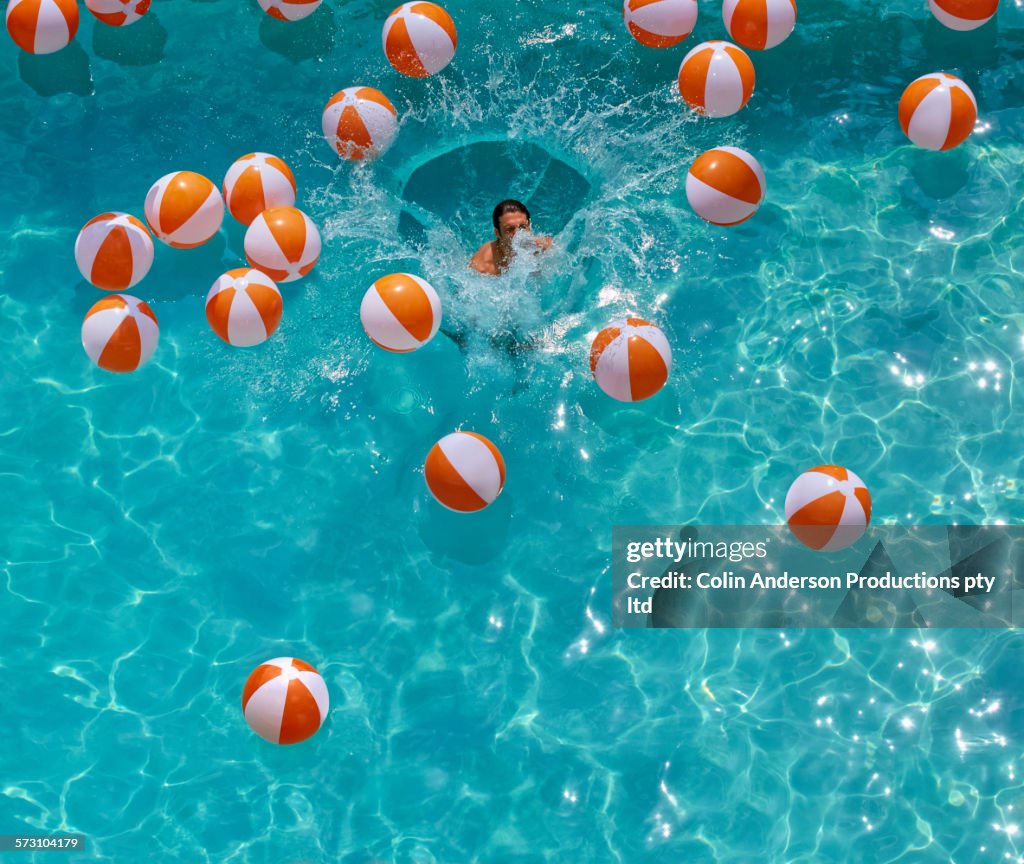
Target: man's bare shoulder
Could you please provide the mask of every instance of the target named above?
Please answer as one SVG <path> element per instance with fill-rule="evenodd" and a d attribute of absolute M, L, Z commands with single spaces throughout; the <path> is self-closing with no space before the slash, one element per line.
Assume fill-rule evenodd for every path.
<path fill-rule="evenodd" d="M 482 245 L 470 260 L 468 265 L 479 272 L 489 275 L 497 275 L 497 267 L 495 261 L 494 247 L 495 243 L 492 241 Z"/>

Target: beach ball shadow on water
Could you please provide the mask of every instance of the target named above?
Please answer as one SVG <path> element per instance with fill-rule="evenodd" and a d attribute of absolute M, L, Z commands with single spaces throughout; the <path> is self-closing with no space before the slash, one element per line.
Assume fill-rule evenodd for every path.
<path fill-rule="evenodd" d="M 458 513 L 446 509 L 428 494 L 426 503 L 416 516 L 416 525 L 420 538 L 432 555 L 442 559 L 451 559 L 465 564 L 476 565 L 484 564 L 499 556 L 508 545 L 513 506 L 507 491 L 487 507 L 474 513 Z"/>
<path fill-rule="evenodd" d="M 916 200 L 922 195 L 928 199 L 940 201 L 952 198 L 958 194 L 968 185 L 972 156 L 966 143 L 950 151 L 942 152 L 927 151 L 917 147 L 905 148 L 905 155 L 913 181 L 907 181 L 901 189 L 903 196 L 920 204 L 928 210 L 934 209 L 927 202 Z"/>
<path fill-rule="evenodd" d="M 922 45 L 930 58 L 942 58 L 942 64 L 949 69 L 960 67 L 967 69 L 996 69 L 1006 61 L 1000 57 L 999 32 L 999 15 L 976 29 L 967 31 L 957 31 L 943 25 L 933 15 L 929 14 L 921 34 Z"/>
<path fill-rule="evenodd" d="M 18 64 L 19 76 L 22 81 L 42 96 L 49 97 L 65 93 L 81 96 L 93 95 L 94 89 L 89 56 L 77 41 L 72 41 L 68 46 L 52 54 L 30 54 L 23 51 L 19 51 Z"/>
<path fill-rule="evenodd" d="M 237 251 L 241 256 L 238 267 L 248 266 L 244 256 L 244 239 L 249 227 L 237 221 L 230 213 L 225 205 L 225 214 L 221 229 L 225 239 L 226 250 Z M 209 178 L 216 183 L 220 182 L 219 178 Z"/>
<path fill-rule="evenodd" d="M 143 66 L 157 64 L 164 58 L 164 50 L 168 40 L 168 32 L 159 21 L 155 13 L 151 12 L 129 26 L 120 27 L 96 25 L 94 29 L 92 46 L 94 55 L 123 66 Z"/>
<path fill-rule="evenodd" d="M 244 258 L 235 263 L 233 254 L 228 248 L 223 227 L 209 240 L 200 246 L 189 249 L 180 249 L 171 247 L 154 238 L 156 253 L 153 266 L 145 281 L 147 292 L 154 300 L 167 301 L 184 299 L 193 296 L 205 297 L 218 277 L 231 269 L 248 266 Z"/>
<path fill-rule="evenodd" d="M 681 434 L 677 428 L 681 422 L 679 400 L 672 392 L 659 392 L 647 400 L 636 402 L 620 402 L 604 394 L 594 382 L 592 390 L 580 396 L 579 406 L 583 415 L 598 426 L 605 434 L 626 442 L 644 452 L 658 452 L 671 447 Z"/>
<path fill-rule="evenodd" d="M 330 54 L 334 47 L 336 24 L 335 13 L 331 7 L 323 5 L 305 19 L 291 22 L 280 21 L 264 14 L 258 30 L 260 40 L 266 48 L 295 63 L 313 59 L 322 59 Z"/>

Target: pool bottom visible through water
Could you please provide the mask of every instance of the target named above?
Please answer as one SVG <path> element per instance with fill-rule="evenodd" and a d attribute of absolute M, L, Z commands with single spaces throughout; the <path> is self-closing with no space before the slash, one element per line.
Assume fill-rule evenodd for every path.
<path fill-rule="evenodd" d="M 683 54 L 700 39 L 727 38 L 717 11 L 702 4 L 696 33 L 678 49 L 645 50 L 623 30 L 620 7 L 546 2 L 445 4 L 460 27 L 454 63 L 430 80 L 402 79 L 381 54 L 380 29 L 390 8 L 368 0 L 325 4 L 294 30 L 235 0 L 165 0 L 133 29 L 115 34 L 85 14 L 74 45 L 48 62 L 0 45 L 1 308 L 7 337 L 0 341 L 0 615 L 5 639 L 0 730 L 0 833 L 84 832 L 89 847 L 67 859 L 308 864 L 535 864 L 611 862 L 992 864 L 1020 859 L 1021 642 L 1014 630 L 616 630 L 612 625 L 611 526 L 783 524 L 785 492 L 802 470 L 829 462 L 853 469 L 870 487 L 875 525 L 1015 522 L 1021 518 L 1021 207 L 1020 8 L 1003 2 L 996 21 L 973 34 L 945 33 L 917 1 L 804 4 L 793 36 L 754 58 L 758 86 L 737 116 L 707 123 L 682 109 L 674 83 Z M 157 248 L 153 270 L 134 290 L 158 315 L 162 335 L 152 361 L 128 377 L 93 369 L 81 349 L 81 321 L 100 293 L 80 279 L 72 253 L 79 227 L 105 209 L 140 212 L 149 185 L 171 170 L 197 170 L 218 183 L 234 159 L 258 149 L 284 157 L 325 246 L 309 277 L 283 286 L 282 326 L 262 347 L 236 351 L 215 337 L 204 318 L 205 295 L 219 274 L 244 263 L 243 227 L 230 220 L 200 249 Z M 324 675 L 332 707 L 310 741 L 278 748 L 251 734 L 240 708 L 245 679 L 260 662 L 298 656 Z M 596 387 L 588 362 L 592 337 L 616 317 L 636 314 L 661 326 L 674 352 L 668 384 L 644 403 L 616 403 Z M 391 272 L 415 272 L 439 291 L 446 330 L 409 356 L 377 350 L 359 326 L 359 302 L 373 281 Z M 430 497 L 422 467 L 432 445 L 456 428 L 484 433 L 502 452 L 508 473 L 502 495 L 480 514 L 451 514 Z M 685 200 L 685 173 L 699 153 L 722 144 L 748 149 L 764 166 L 768 196 L 752 220 L 728 230 L 700 222 Z M 894 112 L 906 83 L 939 68 L 961 75 L 978 98 L 981 122 L 966 144 L 946 154 L 910 147 Z M 400 130 L 390 151 L 368 165 L 340 164 L 320 134 L 320 112 L 334 91 L 360 82 L 379 87 L 399 108 Z M 491 279 L 468 269 L 470 255 L 493 236 L 490 211 L 504 197 L 521 197 L 552 250 Z"/>

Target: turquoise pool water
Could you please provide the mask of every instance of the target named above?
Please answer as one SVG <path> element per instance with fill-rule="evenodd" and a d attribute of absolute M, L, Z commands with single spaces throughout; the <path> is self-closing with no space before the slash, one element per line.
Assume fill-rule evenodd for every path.
<path fill-rule="evenodd" d="M 1022 647 L 1016 633 L 961 631 L 612 631 L 609 562 L 612 523 L 779 522 L 786 488 L 800 470 L 827 461 L 847 465 L 870 485 L 877 522 L 1021 520 L 1024 159 L 1024 10 L 1004 0 L 996 22 L 970 35 L 944 32 L 920 2 L 804 2 L 794 36 L 756 59 L 759 86 L 748 108 L 732 119 L 696 123 L 678 104 L 673 81 L 685 48 L 724 35 L 717 4 L 702 3 L 696 35 L 677 50 L 645 50 L 624 33 L 618 3 L 449 1 L 461 40 L 455 62 L 433 81 L 401 80 L 380 52 L 380 28 L 393 3 L 330 1 L 304 24 L 280 25 L 238 0 L 162 0 L 148 18 L 121 34 L 84 19 L 76 43 L 53 58 L 29 58 L 0 38 L 0 315 L 0 451 L 2 678 L 0 833 L 83 831 L 91 849 L 63 860 L 371 864 L 595 862 L 1005 862 L 1022 858 Z M 130 377 L 92 369 L 79 344 L 81 318 L 100 294 L 80 280 L 71 251 L 79 226 L 104 209 L 140 210 L 149 185 L 170 170 L 193 169 L 220 180 L 232 160 L 255 149 L 277 153 L 295 169 L 301 206 L 321 225 L 326 251 L 311 278 L 284 286 L 285 321 L 262 349 L 235 352 L 212 336 L 202 312 L 213 279 L 242 261 L 242 231 L 233 223 L 198 251 L 159 249 L 153 271 L 135 292 L 153 306 L 163 329 L 154 361 Z M 238 705 L 245 676 L 263 659 L 294 654 L 318 666 L 330 689 L 332 712 L 318 736 L 299 746 L 278 749 L 249 733 Z M 664 327 L 676 354 L 670 386 L 646 404 L 615 405 L 594 386 L 587 365 L 589 335 L 622 312 L 647 314 Z M 443 335 L 412 357 L 377 352 L 358 326 L 359 300 L 377 275 L 410 268 L 439 288 L 449 325 L 468 334 L 464 351 Z M 456 518 L 429 499 L 421 467 L 430 445 L 459 425 L 486 434 L 504 451 L 508 486 L 487 512 Z M 721 142 L 746 147 L 765 165 L 769 198 L 749 224 L 723 231 L 698 222 L 683 197 L 684 172 L 697 153 Z M 980 103 L 981 129 L 961 148 L 943 155 L 911 149 L 896 124 L 895 105 L 907 81 L 938 69 L 962 75 Z M 319 134 L 321 108 L 336 90 L 362 82 L 385 91 L 403 117 L 395 147 L 372 168 L 341 166 Z M 540 269 L 489 280 L 465 272 L 467 257 L 489 236 L 489 207 L 506 193 L 529 199 L 538 231 L 556 234 L 556 249 Z M 533 337 L 537 350 L 509 354 L 509 340 Z"/>

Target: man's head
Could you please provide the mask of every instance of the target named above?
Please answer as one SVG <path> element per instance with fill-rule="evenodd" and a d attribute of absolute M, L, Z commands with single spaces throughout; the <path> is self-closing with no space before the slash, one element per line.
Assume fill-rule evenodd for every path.
<path fill-rule="evenodd" d="M 498 241 L 504 244 L 510 244 L 517 231 L 524 229 L 530 230 L 530 215 L 525 205 L 519 201 L 512 199 L 507 199 L 498 204 L 493 211 L 492 220 Z"/>

